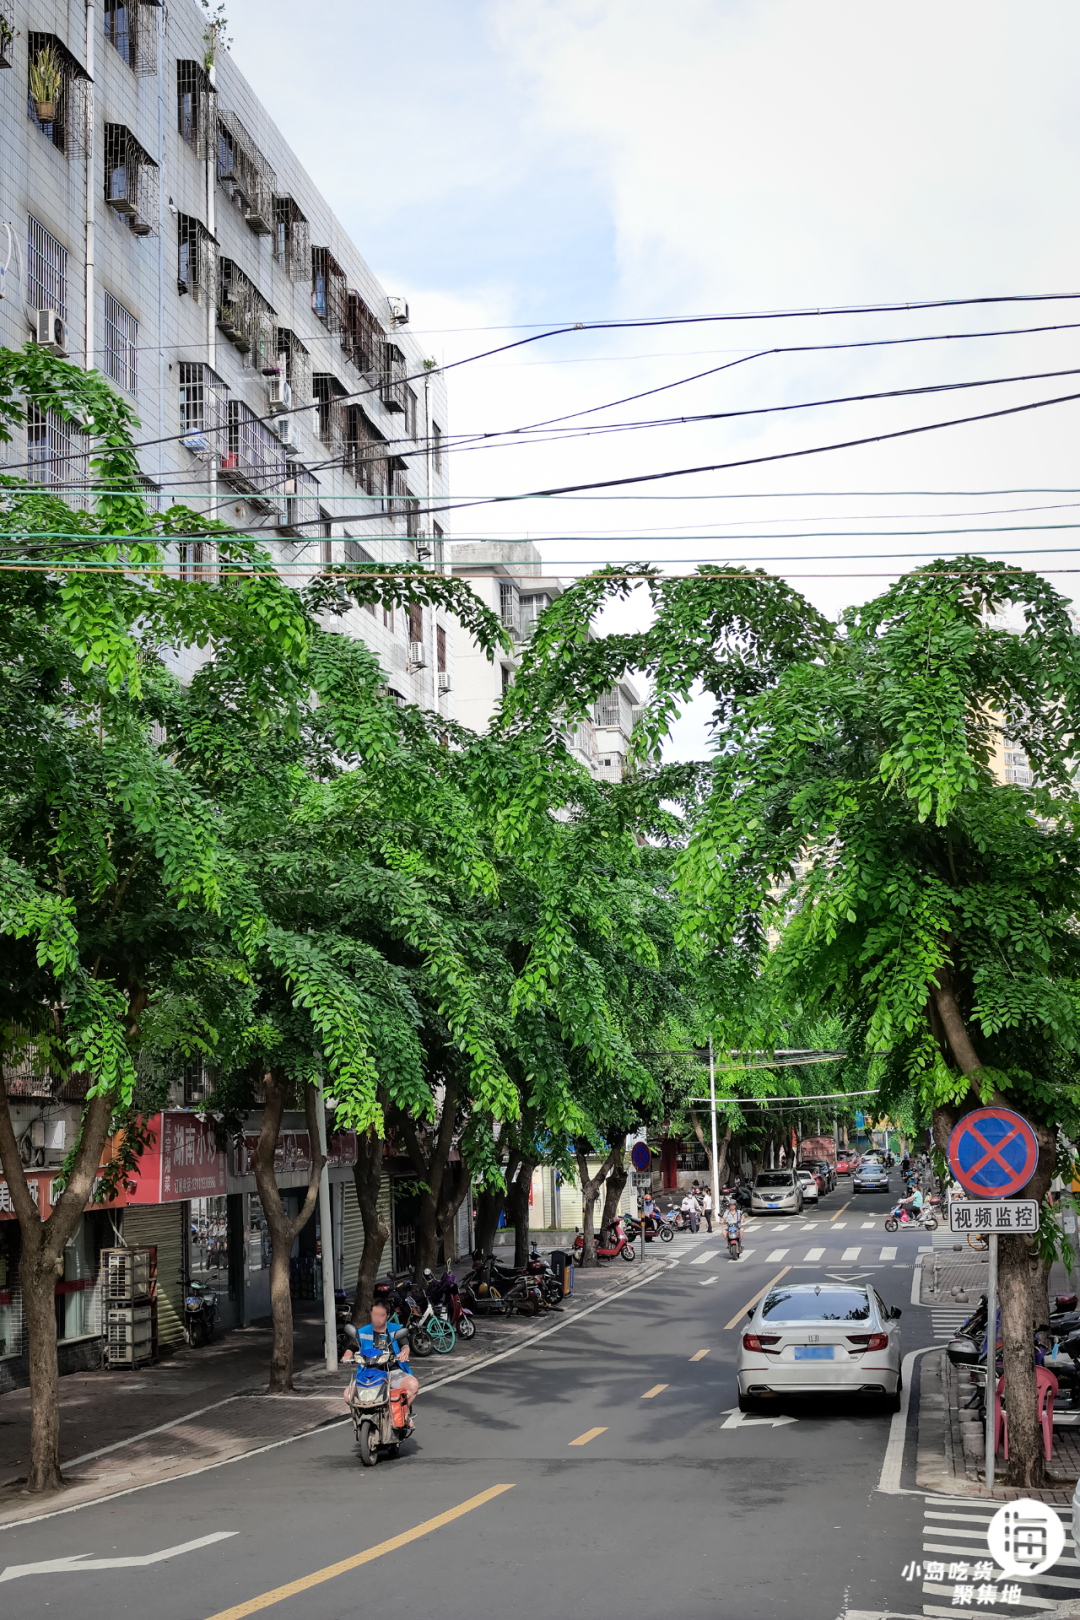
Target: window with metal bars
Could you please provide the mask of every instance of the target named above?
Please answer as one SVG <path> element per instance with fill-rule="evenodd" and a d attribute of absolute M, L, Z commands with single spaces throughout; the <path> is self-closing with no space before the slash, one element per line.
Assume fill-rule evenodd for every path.
<path fill-rule="evenodd" d="M 386 440 L 360 406 L 347 406 L 346 454 L 345 465 L 352 473 L 357 484 L 367 495 L 380 496 L 387 494 L 388 472 Z"/>
<path fill-rule="evenodd" d="M 68 250 L 31 215 L 28 219 L 27 280 L 28 299 L 33 309 L 54 309 L 66 322 L 67 318 L 67 278 Z"/>
<path fill-rule="evenodd" d="M 305 534 L 310 531 L 300 528 L 305 522 L 309 523 L 317 516 L 319 482 L 309 470 L 294 462 L 289 466 L 289 476 L 286 480 L 284 488 L 285 493 L 283 527 Z"/>
<path fill-rule="evenodd" d="M 177 128 L 182 138 L 198 156 L 205 157 L 211 130 L 211 105 L 213 93 L 209 78 L 201 63 L 193 60 L 177 60 Z"/>
<path fill-rule="evenodd" d="M 134 69 L 137 55 L 138 6 L 125 0 L 104 0 L 103 9 L 104 32 L 106 40 L 113 45 L 123 60 Z"/>
<path fill-rule="evenodd" d="M 410 603 L 408 608 L 409 624 L 409 641 L 413 644 L 422 644 L 424 639 L 423 626 L 423 611 L 421 605 L 414 603 Z"/>
<path fill-rule="evenodd" d="M 447 671 L 446 631 L 442 625 L 436 625 L 436 641 L 437 673 L 443 673 Z"/>
<path fill-rule="evenodd" d="M 442 568 L 445 556 L 445 537 L 443 527 L 434 521 L 432 526 L 433 538 L 433 561 L 436 568 Z"/>
<path fill-rule="evenodd" d="M 157 178 L 158 166 L 125 125 L 106 123 L 104 127 L 105 201 L 114 212 L 125 219 L 132 230 L 139 235 L 150 235 L 157 223 Z"/>
<path fill-rule="evenodd" d="M 435 473 L 441 473 L 443 465 L 443 449 L 442 444 L 443 432 L 439 424 L 433 420 L 431 425 L 433 461 Z"/>
<path fill-rule="evenodd" d="M 347 317 L 347 291 L 344 271 L 327 247 L 313 246 L 311 250 L 312 307 L 318 318 L 325 322 L 330 331 L 345 332 Z"/>
<path fill-rule="evenodd" d="M 345 408 L 340 402 L 340 398 L 347 391 L 332 373 L 314 373 L 312 380 L 312 389 L 318 412 L 318 432 L 320 440 L 325 444 L 340 451 L 345 442 L 346 428 Z"/>
<path fill-rule="evenodd" d="M 221 472 L 233 486 L 248 494 L 253 503 L 266 507 L 276 505 L 283 496 L 287 473 L 285 452 L 279 440 L 259 419 L 242 400 L 230 399 L 228 403 L 227 449 L 220 459 Z"/>
<path fill-rule="evenodd" d="M 35 404 L 27 406 L 27 476 L 29 481 L 47 486 L 71 505 L 85 507 L 87 503 L 88 469 L 87 451 L 79 453 L 75 446 L 84 437 L 73 423 L 65 420 L 55 411 L 42 412 Z"/>
<path fill-rule="evenodd" d="M 218 260 L 218 307 L 217 324 L 243 356 L 246 365 L 266 365 L 277 357 L 270 355 L 277 328 L 272 324 L 273 308 L 234 261 L 223 257 Z"/>
<path fill-rule="evenodd" d="M 87 145 L 89 99 L 88 94 L 89 80 L 85 70 L 56 35 L 33 31 L 28 34 L 28 116 L 57 150 L 69 157 L 82 155 Z"/>
<path fill-rule="evenodd" d="M 275 253 L 279 263 L 293 280 L 304 280 L 310 273 L 311 260 L 310 229 L 308 221 L 293 198 L 289 196 L 276 196 L 273 201 L 274 221 Z"/>
<path fill-rule="evenodd" d="M 180 294 L 189 294 L 197 304 L 214 282 L 214 242 L 205 225 L 194 216 L 179 213 L 177 217 L 178 238 L 177 287 Z"/>
<path fill-rule="evenodd" d="M 345 321 L 342 336 L 342 347 L 358 370 L 365 373 L 375 371 L 383 333 L 381 326 L 361 295 L 353 290 L 346 290 L 345 301 Z"/>
<path fill-rule="evenodd" d="M 276 352 L 279 371 L 284 363 L 283 374 L 291 391 L 293 406 L 308 405 L 313 397 L 311 358 L 306 348 L 294 332 L 289 329 L 277 327 L 276 332 Z"/>
<path fill-rule="evenodd" d="M 406 385 L 404 380 L 406 369 L 404 356 L 398 347 L 391 343 L 383 343 L 382 348 L 382 361 L 380 387 L 380 396 L 385 409 L 395 412 L 404 411 L 406 407 L 405 396 Z"/>
<path fill-rule="evenodd" d="M 418 422 L 418 402 L 417 395 L 411 387 L 404 385 L 405 418 L 405 429 L 406 437 L 416 441 Z"/>
<path fill-rule="evenodd" d="M 510 628 L 517 628 L 518 616 L 517 594 L 513 585 L 506 582 L 500 582 L 500 620 L 503 625 Z"/>
<path fill-rule="evenodd" d="M 131 394 L 137 394 L 137 356 L 138 320 L 107 291 L 104 295 L 105 315 L 104 321 L 105 355 L 104 369 L 109 377 Z"/>
<path fill-rule="evenodd" d="M 272 235 L 274 230 L 274 195 L 277 189 L 276 176 L 262 155 L 255 140 L 237 116 L 229 110 L 221 109 L 218 114 L 218 142 L 217 175 L 219 181 L 253 231 L 260 235 Z"/>
<path fill-rule="evenodd" d="M 188 448 L 202 458 L 217 457 L 226 447 L 228 387 L 210 367 L 202 363 L 179 362 L 179 406 L 180 428 Z"/>

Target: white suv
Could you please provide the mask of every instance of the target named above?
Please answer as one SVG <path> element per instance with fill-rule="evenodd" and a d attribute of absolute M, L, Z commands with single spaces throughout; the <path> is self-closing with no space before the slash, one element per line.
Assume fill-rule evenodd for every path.
<path fill-rule="evenodd" d="M 804 1201 L 803 1189 L 793 1170 L 789 1169 L 760 1170 L 754 1182 L 751 1197 L 751 1212 L 759 1214 L 769 1213 L 798 1214 L 802 1213 Z"/>
<path fill-rule="evenodd" d="M 799 1168 L 797 1175 L 802 1188 L 804 1200 L 815 1202 L 819 1201 L 820 1190 L 817 1178 L 809 1168 Z"/>

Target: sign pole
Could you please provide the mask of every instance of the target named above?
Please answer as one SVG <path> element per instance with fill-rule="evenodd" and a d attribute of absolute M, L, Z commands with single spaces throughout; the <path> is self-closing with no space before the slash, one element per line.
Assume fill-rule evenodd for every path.
<path fill-rule="evenodd" d="M 998 1235 L 992 1232 L 988 1237 L 987 1340 L 985 1414 L 985 1483 L 987 1489 L 993 1489 L 995 1474 L 995 1395 L 997 1378 L 996 1373 Z"/>
<path fill-rule="evenodd" d="M 711 1165 L 711 1191 L 713 1220 L 719 1224 L 719 1192 L 717 1118 L 715 1086 L 715 1065 L 712 1038 L 710 1034 L 709 1043 L 709 1080 L 712 1160 Z"/>
<path fill-rule="evenodd" d="M 331 1200 L 326 1159 L 325 1099 L 320 1091 L 316 1101 L 318 1151 L 324 1160 L 319 1186 L 319 1212 L 321 1239 L 321 1260 L 323 1303 L 325 1369 L 330 1372 L 336 1371 L 338 1364 Z"/>

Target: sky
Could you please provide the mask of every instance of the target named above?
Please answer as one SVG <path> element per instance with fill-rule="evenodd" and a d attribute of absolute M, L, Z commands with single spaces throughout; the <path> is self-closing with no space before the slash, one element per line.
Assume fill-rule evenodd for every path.
<path fill-rule="evenodd" d="M 284 0 L 229 0 L 232 54 L 389 292 L 408 298 L 413 332 L 448 371 L 451 435 L 500 434 L 578 412 L 593 413 L 552 429 L 457 448 L 450 460 L 454 497 L 507 497 L 555 486 L 770 457 L 1080 393 L 1080 221 L 1076 206 L 1080 133 L 1075 85 L 1080 9 L 1050 0 L 1029 8 L 988 0 L 882 7 L 851 0 L 493 0 L 388 7 L 340 0 L 300 9 Z M 969 551 L 1037 566 L 1070 598 L 1080 587 L 1080 468 L 1074 464 L 1080 400 L 878 443 L 576 496 L 462 508 L 449 525 L 457 538 L 530 536 L 564 579 L 597 562 L 654 561 L 676 573 L 702 560 L 747 563 L 781 573 L 829 615 L 868 598 L 917 561 Z M 816 310 L 972 299 L 1014 300 L 882 313 L 815 314 Z M 675 752 L 703 752 L 705 710 L 698 704 L 680 722 Z M 933 386 L 940 393 L 868 401 L 857 396 Z M 534 336 L 528 345 L 478 361 L 469 357 Z M 657 419 L 737 412 L 721 420 L 659 423 Z M 661 387 L 651 399 L 613 403 Z"/>

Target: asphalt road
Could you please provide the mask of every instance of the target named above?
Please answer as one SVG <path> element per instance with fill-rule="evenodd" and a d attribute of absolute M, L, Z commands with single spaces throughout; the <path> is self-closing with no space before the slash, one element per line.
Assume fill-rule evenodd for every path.
<path fill-rule="evenodd" d="M 653 1620 L 662 1613 L 703 1620 L 797 1614 L 800 1620 L 835 1620 L 848 1611 L 884 1616 L 922 1613 L 922 1595 L 900 1572 L 921 1553 L 922 1496 L 878 1492 L 892 1421 L 887 1413 L 850 1402 L 788 1404 L 764 1421 L 738 1415 L 734 1374 L 737 1328 L 727 1326 L 785 1265 L 796 1280 L 869 1275 L 888 1303 L 900 1305 L 904 1353 L 933 1343 L 930 1311 L 910 1305 L 913 1262 L 926 1234 L 883 1232 L 886 1196 L 851 1196 L 849 1180 L 801 1220 L 756 1220 L 741 1262 L 732 1264 L 718 1238 L 680 1238 L 661 1253 L 676 1264 L 635 1289 L 633 1268 L 623 1265 L 627 1289 L 533 1346 L 422 1395 L 416 1436 L 398 1459 L 365 1471 L 356 1457 L 350 1426 L 337 1426 L 201 1474 L 0 1531 L 0 1609 L 7 1620 L 77 1609 L 82 1620 L 132 1614 L 160 1620 L 234 1620 L 263 1610 L 277 1620 L 333 1620 L 397 1610 L 455 1620 L 496 1614 L 529 1620 Z M 213 1535 L 223 1538 L 148 1566 L 94 1567 L 122 1558 L 140 1558 Z M 12 1576 L 12 1568 L 74 1557 L 91 1565 Z M 914 1487 L 914 1411 L 910 1412 L 904 1486 Z M 406 1545 L 380 1550 L 382 1543 L 441 1518 Z M 374 1548 L 374 1556 L 329 1575 L 327 1570 Z"/>

